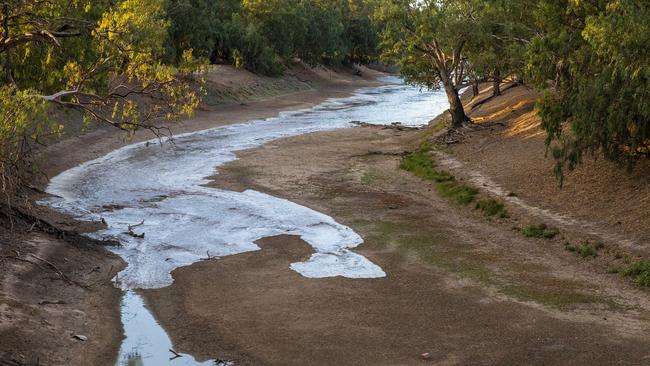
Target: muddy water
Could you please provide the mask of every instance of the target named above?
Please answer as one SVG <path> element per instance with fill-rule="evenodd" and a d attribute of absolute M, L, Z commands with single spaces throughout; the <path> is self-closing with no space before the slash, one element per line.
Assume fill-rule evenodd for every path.
<path fill-rule="evenodd" d="M 336 222 L 333 218 L 292 202 L 255 191 L 234 192 L 206 187 L 207 179 L 221 165 L 235 159 L 235 151 L 256 147 L 279 138 L 319 131 L 353 127 L 352 120 L 381 125 L 397 122 L 412 126 L 423 125 L 448 107 L 444 92 L 423 92 L 413 87 L 397 84 L 380 87 L 361 89 L 351 97 L 329 100 L 313 108 L 282 113 L 276 118 L 258 120 L 177 136 L 170 142 L 159 144 L 154 141 L 131 145 L 69 170 L 52 179 L 47 191 L 56 196 L 44 203 L 83 220 L 106 221 L 107 228 L 90 235 L 96 238 L 118 240 L 122 245 L 112 250 L 127 262 L 127 268 L 119 274 L 119 286 L 126 290 L 123 302 L 123 320 L 126 336 L 118 363 L 122 365 L 201 365 L 187 355 L 170 360 L 171 341 L 144 307 L 141 299 L 133 289 L 163 287 L 172 283 L 171 272 L 176 268 L 189 265 L 207 257 L 212 258 L 259 250 L 254 241 L 265 237 L 283 234 L 298 235 L 313 248 L 314 253 L 307 261 L 290 264 L 291 269 L 309 278 L 341 276 L 352 278 L 378 278 L 386 275 L 380 267 L 352 250 L 364 240 L 350 228 Z"/>

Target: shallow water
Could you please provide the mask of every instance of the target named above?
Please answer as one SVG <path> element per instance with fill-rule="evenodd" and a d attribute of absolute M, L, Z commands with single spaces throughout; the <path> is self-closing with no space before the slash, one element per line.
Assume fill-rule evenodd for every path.
<path fill-rule="evenodd" d="M 145 309 L 142 297 L 132 290 L 126 290 L 123 296 L 121 307 L 122 320 L 126 337 L 121 346 L 117 364 L 119 366 L 154 365 L 163 365 L 170 364 L 180 366 L 207 365 L 215 365 L 215 361 L 198 362 L 191 355 L 182 354 L 176 355 L 170 351 L 173 347 L 171 341 L 166 333 L 158 324 L 150 312 Z M 224 362 L 223 366 L 227 366 Z"/>
<path fill-rule="evenodd" d="M 352 120 L 381 125 L 399 122 L 409 126 L 422 126 L 449 107 L 441 91 L 425 92 L 403 84 L 361 89 L 351 97 L 329 100 L 313 108 L 281 113 L 275 118 L 259 120 L 176 136 L 173 143 L 144 142 L 128 146 L 69 170 L 52 179 L 47 192 L 56 196 L 43 203 L 83 220 L 106 220 L 107 228 L 89 235 L 102 239 L 116 239 L 123 245 L 110 249 L 127 261 L 127 268 L 119 273 L 119 285 L 126 290 L 123 302 L 123 321 L 127 337 L 120 353 L 119 365 L 157 365 L 170 363 L 176 365 L 202 365 L 186 355 L 169 362 L 171 343 L 164 331 L 144 307 L 140 296 L 129 289 L 163 287 L 172 283 L 171 272 L 176 268 L 189 265 L 207 257 L 221 257 L 260 249 L 254 242 L 261 238 L 283 234 L 298 235 L 315 250 L 310 260 L 290 264 L 291 269 L 307 277 L 315 278 L 341 276 L 352 278 L 378 278 L 386 275 L 380 267 L 351 250 L 364 241 L 350 228 L 336 222 L 333 218 L 289 201 L 251 190 L 237 192 L 205 187 L 216 168 L 236 158 L 235 151 L 256 147 L 279 138 L 314 132 L 353 127 Z M 145 234 L 142 239 L 131 234 Z"/>

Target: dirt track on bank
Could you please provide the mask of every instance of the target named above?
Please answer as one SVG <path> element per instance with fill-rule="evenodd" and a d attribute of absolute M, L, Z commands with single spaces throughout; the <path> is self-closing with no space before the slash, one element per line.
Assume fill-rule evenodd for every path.
<path fill-rule="evenodd" d="M 388 278 L 368 280 L 330 279 L 306 279 L 288 269 L 289 263 L 307 258 L 312 251 L 299 238 L 283 236 L 259 241 L 263 250 L 195 264 L 172 272 L 176 282 L 169 287 L 145 292 L 148 302 L 179 350 L 204 358 L 217 357 L 237 360 L 244 365 L 395 365 L 421 364 L 420 353 L 431 352 L 431 364 L 478 364 L 577 365 L 645 364 L 650 361 L 649 341 L 650 315 L 647 293 L 611 274 L 595 273 L 584 261 L 564 251 L 558 241 L 526 238 L 510 228 L 524 218 L 488 219 L 473 209 L 459 206 L 439 197 L 429 184 L 397 168 L 403 151 L 415 148 L 420 139 L 419 133 L 367 127 L 293 137 L 272 142 L 261 148 L 239 153 L 240 160 L 225 165 L 213 179 L 216 187 L 241 190 L 250 188 L 288 199 L 327 214 L 358 232 L 366 242 L 356 251 L 384 268 Z"/>

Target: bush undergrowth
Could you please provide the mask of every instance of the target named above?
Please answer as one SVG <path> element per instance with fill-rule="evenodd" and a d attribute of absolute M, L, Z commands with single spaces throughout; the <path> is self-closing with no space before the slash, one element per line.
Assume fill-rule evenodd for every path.
<path fill-rule="evenodd" d="M 623 273 L 626 276 L 633 277 L 636 282 L 641 286 L 650 287 L 650 261 L 641 261 L 634 263 L 627 268 Z"/>
<path fill-rule="evenodd" d="M 476 209 L 480 209 L 484 214 L 486 216 L 494 216 L 498 215 L 498 217 L 503 218 L 508 218 L 509 214 L 505 208 L 504 204 L 494 199 L 485 199 L 477 202 Z"/>
<path fill-rule="evenodd" d="M 568 242 L 565 243 L 565 248 L 567 251 L 574 252 L 584 258 L 589 257 L 597 257 L 600 250 L 604 248 L 604 244 L 602 242 L 598 242 L 592 245 L 588 241 L 581 245 L 572 245 Z"/>
<path fill-rule="evenodd" d="M 559 234 L 559 230 L 555 228 L 550 228 L 544 223 L 536 225 L 531 225 L 527 227 L 522 230 L 522 234 L 526 237 L 542 238 L 549 239 L 553 238 Z"/>

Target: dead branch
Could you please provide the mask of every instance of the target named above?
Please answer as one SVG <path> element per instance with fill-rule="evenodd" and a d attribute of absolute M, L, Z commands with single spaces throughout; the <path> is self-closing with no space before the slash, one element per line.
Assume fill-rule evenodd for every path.
<path fill-rule="evenodd" d="M 138 224 L 128 226 L 128 231 L 125 233 L 135 238 L 142 239 L 144 239 L 145 235 L 145 233 L 138 234 L 133 231 L 134 228 L 144 225 L 145 220 L 141 220 L 143 221 Z"/>
<path fill-rule="evenodd" d="M 200 260 L 202 261 L 217 260 L 221 258 L 217 256 L 212 256 L 209 252 L 209 250 L 207 250 L 206 253 L 207 257 L 205 258 L 201 258 Z"/>
<path fill-rule="evenodd" d="M 463 132 L 457 129 L 449 129 L 447 132 L 434 138 L 433 141 L 434 144 L 444 144 L 449 145 L 453 144 L 460 143 L 465 140 L 466 136 Z"/>
<path fill-rule="evenodd" d="M 174 350 L 170 348 L 169 351 L 174 354 L 174 357 L 170 358 L 170 361 L 175 359 L 178 358 L 183 357 L 182 355 L 178 353 Z"/>
<path fill-rule="evenodd" d="M 51 270 L 52 270 L 59 275 L 59 277 L 67 283 L 69 284 L 73 284 L 75 282 L 71 280 L 61 271 L 52 263 L 35 255 L 35 254 L 30 253 L 27 255 L 29 255 L 38 260 L 48 265 Z"/>

